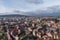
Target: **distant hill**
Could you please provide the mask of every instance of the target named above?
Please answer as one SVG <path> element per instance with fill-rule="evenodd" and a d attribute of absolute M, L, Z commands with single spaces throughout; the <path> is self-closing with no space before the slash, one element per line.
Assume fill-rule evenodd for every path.
<path fill-rule="evenodd" d="M 33 13 L 27 14 L 30 16 L 41 17 L 41 16 L 45 17 L 46 15 L 46 17 L 50 16 L 51 18 L 51 16 L 56 17 L 60 17 L 60 12 L 56 12 L 58 13 L 42 13 L 36 14 L 38 13 Z"/>
<path fill-rule="evenodd" d="M 10 14 L 6 15 L 0 15 L 0 17 L 29 17 L 29 16 L 17 14 Z"/>
<path fill-rule="evenodd" d="M 60 13 L 42 13 L 38 14 L 34 13 L 36 14 L 32 13 L 29 13 L 29 15 L 26 15 L 14 14 L 2 15 L 0 15 L 0 17 L 32 17 L 30 16 L 41 17 L 41 16 L 44 17 L 49 17 L 47 16 L 52 17 L 60 17 Z"/>
<path fill-rule="evenodd" d="M 45 13 L 43 14 L 38 14 L 35 16 L 51 16 L 56 17 L 60 17 L 60 13 Z"/>

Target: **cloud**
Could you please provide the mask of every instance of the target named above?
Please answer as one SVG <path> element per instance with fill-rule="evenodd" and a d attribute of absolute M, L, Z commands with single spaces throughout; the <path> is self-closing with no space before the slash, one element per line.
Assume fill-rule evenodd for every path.
<path fill-rule="evenodd" d="M 0 13 L 12 12 L 14 10 L 10 8 L 6 8 L 4 5 L 0 5 Z"/>
<path fill-rule="evenodd" d="M 39 4 L 43 3 L 43 0 L 26 0 L 28 3 Z"/>
<path fill-rule="evenodd" d="M 6 8 L 4 6 L 2 1 L 0 0 L 0 13 L 2 13 L 6 11 Z"/>
<path fill-rule="evenodd" d="M 0 0 L 0 13 L 8 12 L 12 12 L 16 10 L 27 12 L 39 10 L 45 10 L 48 8 L 46 7 L 51 7 L 56 5 L 60 5 L 60 0 Z M 49 10 L 47 10 L 47 11 L 48 11 Z"/>
<path fill-rule="evenodd" d="M 5 6 L 4 1 L 0 0 L 0 13 L 12 12 L 14 10 L 16 10 Z"/>
<path fill-rule="evenodd" d="M 33 11 L 33 13 L 38 14 L 42 14 L 40 13 L 44 14 L 47 13 L 47 14 L 56 13 L 60 13 L 60 5 L 58 6 L 57 4 L 56 6 L 48 7 L 45 9 Z"/>

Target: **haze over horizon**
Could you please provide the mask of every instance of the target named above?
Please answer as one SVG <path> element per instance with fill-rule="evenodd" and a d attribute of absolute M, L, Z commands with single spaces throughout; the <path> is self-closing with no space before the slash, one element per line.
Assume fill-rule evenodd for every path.
<path fill-rule="evenodd" d="M 22 14 L 26 15 L 29 14 L 27 15 L 32 14 L 36 14 L 49 13 L 55 13 L 56 11 L 56 13 L 60 12 L 60 0 L 0 0 L 0 14 Z"/>

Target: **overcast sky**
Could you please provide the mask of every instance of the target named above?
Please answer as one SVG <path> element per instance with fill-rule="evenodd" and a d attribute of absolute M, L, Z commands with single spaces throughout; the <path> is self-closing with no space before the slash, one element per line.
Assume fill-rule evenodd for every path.
<path fill-rule="evenodd" d="M 0 13 L 11 12 L 13 12 L 15 10 L 23 11 L 26 12 L 38 10 L 42 9 L 46 9 L 48 7 L 59 5 L 60 5 L 60 0 L 0 0 Z"/>

